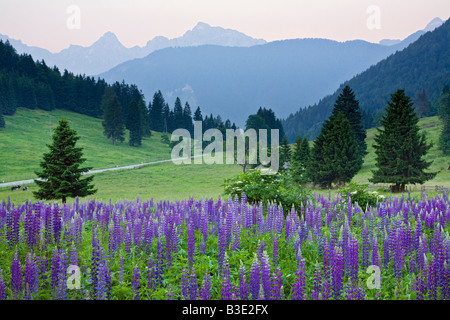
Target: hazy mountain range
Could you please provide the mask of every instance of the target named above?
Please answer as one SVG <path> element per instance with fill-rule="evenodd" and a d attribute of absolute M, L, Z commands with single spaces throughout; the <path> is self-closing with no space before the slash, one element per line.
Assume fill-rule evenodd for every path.
<path fill-rule="evenodd" d="M 430 32 L 425 33 L 416 41 L 403 50 L 392 55 L 340 85 L 334 93 L 324 97 L 315 104 L 298 110 L 282 121 L 283 127 L 290 141 L 294 141 L 298 134 L 306 135 L 312 140 L 319 134 L 323 121 L 327 119 L 331 113 L 335 102 L 345 85 L 353 89 L 356 97 L 362 110 L 368 114 L 372 125 L 376 124 L 392 94 L 398 89 L 404 89 L 406 93 L 419 108 L 418 93 L 425 93 L 431 103 L 438 99 L 445 85 L 450 85 L 450 18 L 444 24 Z M 430 112 L 433 105 L 429 104 L 429 110 L 423 109 L 424 113 Z M 370 115 L 374 116 L 371 120 Z"/>
<path fill-rule="evenodd" d="M 223 46 L 230 46 L 247 47 L 267 43 L 262 39 L 255 39 L 237 31 L 220 27 L 213 27 L 200 21 L 193 29 L 188 31 L 181 37 L 170 39 L 162 36 L 158 36 L 149 41 L 142 47 L 136 46 L 129 48 L 122 45 L 114 33 L 110 32 L 106 33 L 94 43 L 91 46 L 85 47 L 77 45 L 73 45 L 57 53 L 53 53 L 47 50 L 38 47 L 28 46 L 19 40 L 12 39 L 5 35 L 0 34 L 0 38 L 4 41 L 8 40 L 16 49 L 19 54 L 24 53 L 31 54 L 35 60 L 40 60 L 44 59 L 47 65 L 51 66 L 55 65 L 62 71 L 65 69 L 75 74 L 95 75 L 104 72 L 125 61 L 146 56 L 151 53 L 157 50 L 169 47 L 177 47 L 198 46 L 208 44 Z"/>
<path fill-rule="evenodd" d="M 418 31 L 397 44 L 388 46 L 360 40 L 341 42 L 323 39 L 300 39 L 277 41 L 250 47 L 223 47 L 210 45 L 194 47 L 168 48 L 154 52 L 146 57 L 125 62 L 99 76 L 110 82 L 116 81 L 136 84 L 143 92 L 148 102 L 156 90 L 161 90 L 171 106 L 177 96 L 184 101 L 188 101 L 194 109 L 198 104 L 204 113 L 218 114 L 242 126 L 248 115 L 254 113 L 260 106 L 272 108 L 277 116 L 283 118 L 303 107 L 316 103 L 320 99 L 336 90 L 340 84 L 392 54 L 403 49 L 420 37 L 426 31 Z"/>
<path fill-rule="evenodd" d="M 340 42 L 323 39 L 298 39 L 269 42 L 262 39 L 255 39 L 237 31 L 209 25 L 201 22 L 180 37 L 171 39 L 160 36 L 148 41 L 144 47 L 137 46 L 130 48 L 124 47 L 113 33 L 108 32 L 89 47 L 74 45 L 57 53 L 53 53 L 41 48 L 28 46 L 19 41 L 0 34 L 0 39 L 9 40 L 19 53 L 27 53 L 32 55 L 34 59 L 44 59 L 49 66 L 56 65 L 61 71 L 67 69 L 75 74 L 98 75 L 109 82 L 120 81 L 138 85 L 145 95 L 147 101 L 151 100 L 153 93 L 158 90 L 162 91 L 167 101 L 172 105 L 177 96 L 190 103 L 193 110 L 199 104 L 204 114 L 218 114 L 233 121 L 242 126 L 247 116 L 255 112 L 260 106 L 272 108 L 278 117 L 285 117 L 335 91 L 339 85 L 383 59 L 405 48 L 425 33 L 432 30 L 444 22 L 436 17 L 423 30 L 419 30 L 403 40 L 384 39 L 377 44 L 359 40 Z"/>

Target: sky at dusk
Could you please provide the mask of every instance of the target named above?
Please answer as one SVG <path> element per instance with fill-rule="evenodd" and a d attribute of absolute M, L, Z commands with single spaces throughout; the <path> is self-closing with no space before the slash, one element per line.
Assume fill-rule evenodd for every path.
<path fill-rule="evenodd" d="M 325 38 L 340 41 L 359 39 L 375 42 L 385 39 L 403 39 L 412 33 L 423 28 L 436 16 L 446 21 L 450 16 L 450 0 L 271 0 L 100 0 L 0 0 L 0 33 L 21 41 L 28 45 L 42 47 L 54 52 L 67 48 L 70 44 L 89 46 L 106 32 L 110 31 L 116 34 L 121 43 L 127 47 L 143 46 L 155 36 L 178 37 L 194 27 L 200 21 L 211 25 L 237 30 L 255 38 L 262 38 L 268 41 L 299 38 Z"/>

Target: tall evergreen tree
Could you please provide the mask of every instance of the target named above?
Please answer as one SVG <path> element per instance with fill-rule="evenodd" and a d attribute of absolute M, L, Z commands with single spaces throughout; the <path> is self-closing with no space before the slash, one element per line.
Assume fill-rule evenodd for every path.
<path fill-rule="evenodd" d="M 164 128 L 164 125 L 162 112 L 165 104 L 165 100 L 160 90 L 154 94 L 150 112 L 150 129 L 159 132 L 163 132 Z"/>
<path fill-rule="evenodd" d="M 125 129 L 122 112 L 122 107 L 114 91 L 110 86 L 105 91 L 105 92 L 102 98 L 101 107 L 103 111 L 103 120 L 102 124 L 104 129 L 104 134 L 108 139 L 111 138 L 112 140 L 112 144 L 116 146 L 116 141 L 124 142 Z"/>
<path fill-rule="evenodd" d="M 349 121 L 343 113 L 340 112 L 328 118 L 323 125 L 321 132 L 317 138 L 311 151 L 311 155 L 307 170 L 308 175 L 314 183 L 331 189 L 333 183 L 340 185 L 350 181 L 360 169 L 363 161 L 358 152 L 358 144 Z"/>
<path fill-rule="evenodd" d="M 280 148 L 280 162 L 279 160 L 280 166 L 280 170 L 282 170 L 286 169 L 288 165 L 291 161 L 291 154 L 290 145 L 289 147 L 287 136 L 285 135 L 282 139 L 281 145 Z"/>
<path fill-rule="evenodd" d="M 134 100 L 130 103 L 130 106 L 128 114 L 127 125 L 129 129 L 129 146 L 140 146 L 142 139 L 142 121 L 141 117 L 142 113 L 139 109 L 138 103 Z"/>
<path fill-rule="evenodd" d="M 83 159 L 82 148 L 76 147 L 76 143 L 79 138 L 76 131 L 70 128 L 67 120 L 61 119 L 52 136 L 52 144 L 46 146 L 51 150 L 47 153 L 44 153 L 43 160 L 40 164 L 42 172 L 35 172 L 39 179 L 34 180 L 39 188 L 37 191 L 33 191 L 34 196 L 39 199 L 46 200 L 56 200 L 61 199 L 64 204 L 68 198 L 83 197 L 94 194 L 97 191 L 91 183 L 94 177 L 92 174 L 82 180 L 81 175 L 89 171 L 92 167 L 80 167 L 86 159 Z"/>
<path fill-rule="evenodd" d="M 440 107 L 439 108 L 439 116 L 443 123 L 443 129 L 439 137 L 439 147 L 443 152 L 444 154 L 449 155 L 450 153 L 450 90 L 448 86 L 445 86 L 443 90 L 442 94 L 439 100 Z"/>
<path fill-rule="evenodd" d="M 175 129 L 181 128 L 185 128 L 184 126 L 183 109 L 181 102 L 181 100 L 177 96 L 174 106 L 174 124 L 173 124 Z"/>
<path fill-rule="evenodd" d="M 184 128 L 188 130 L 191 134 L 192 135 L 194 130 L 193 123 L 192 114 L 189 103 L 187 102 L 186 101 L 183 111 L 183 120 Z"/>
<path fill-rule="evenodd" d="M 358 100 L 356 100 L 354 93 L 349 86 L 345 86 L 335 102 L 334 108 L 332 114 L 335 115 L 342 111 L 349 121 L 351 125 L 353 131 L 358 143 L 361 157 L 363 157 L 367 152 L 367 145 L 365 141 L 366 136 L 366 132 L 362 125 L 362 114 L 360 109 Z"/>
<path fill-rule="evenodd" d="M 296 163 L 300 162 L 301 158 L 301 154 L 302 142 L 303 141 L 301 135 L 297 135 L 292 155 L 292 159 L 293 163 Z"/>
<path fill-rule="evenodd" d="M 193 120 L 196 121 L 203 121 L 202 113 L 199 106 L 198 106 L 194 113 L 194 115 Z"/>
<path fill-rule="evenodd" d="M 387 107 L 385 115 L 381 118 L 382 129 L 377 128 L 374 147 L 376 156 L 376 170 L 372 171 L 373 177 L 368 180 L 374 183 L 386 183 L 395 184 L 391 187 L 393 192 L 404 192 L 406 184 L 422 184 L 427 180 L 433 179 L 436 173 L 424 171 L 431 165 L 432 161 L 428 162 L 422 159 L 433 144 L 427 144 L 426 139 L 424 134 L 419 134 L 418 119 L 417 115 L 414 110 L 410 97 L 406 96 L 404 90 L 399 89 L 392 95 Z"/>

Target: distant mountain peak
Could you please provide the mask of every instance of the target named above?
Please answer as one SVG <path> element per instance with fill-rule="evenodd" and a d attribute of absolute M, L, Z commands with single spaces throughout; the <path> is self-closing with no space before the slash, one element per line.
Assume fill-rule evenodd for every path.
<path fill-rule="evenodd" d="M 118 44 L 122 45 L 116 35 L 112 32 L 108 31 L 99 38 L 94 44 L 94 45 L 98 45 L 100 44 L 105 45 L 105 44 L 109 45 L 113 44 L 117 45 Z"/>
<path fill-rule="evenodd" d="M 427 25 L 423 30 L 423 31 L 428 32 L 428 31 L 432 31 L 436 28 L 440 26 L 445 22 L 438 17 L 437 17 L 427 24 Z"/>
<path fill-rule="evenodd" d="M 208 28 L 212 28 L 211 25 L 208 24 L 203 22 L 198 22 L 194 28 L 192 29 L 195 30 L 203 30 Z"/>

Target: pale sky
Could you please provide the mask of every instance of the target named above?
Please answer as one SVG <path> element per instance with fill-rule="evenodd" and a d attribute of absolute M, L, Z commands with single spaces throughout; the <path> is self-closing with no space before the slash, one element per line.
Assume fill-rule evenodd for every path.
<path fill-rule="evenodd" d="M 171 38 L 182 36 L 186 31 L 191 29 L 200 21 L 216 26 L 238 30 L 250 36 L 268 41 L 299 38 L 325 38 L 340 41 L 359 39 L 376 42 L 382 39 L 403 39 L 412 33 L 423 28 L 436 16 L 446 21 L 450 16 L 450 0 L 269 0 L 100 0 L 0 0 L 0 33 L 21 41 L 28 45 L 38 46 L 56 52 L 66 48 L 71 44 L 89 46 L 106 32 L 110 31 L 116 34 L 121 43 L 127 47 L 138 45 L 143 46 L 156 35 Z"/>

